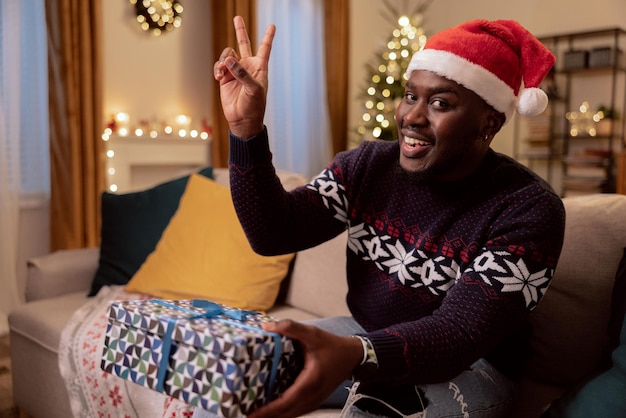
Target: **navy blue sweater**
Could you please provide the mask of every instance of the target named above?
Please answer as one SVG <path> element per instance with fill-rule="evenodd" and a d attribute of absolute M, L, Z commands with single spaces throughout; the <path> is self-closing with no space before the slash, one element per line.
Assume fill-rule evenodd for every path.
<path fill-rule="evenodd" d="M 527 314 L 534 309 L 547 289 L 556 267 L 563 241 L 565 214 L 562 201 L 543 180 L 514 160 L 490 150 L 478 171 L 460 181 L 444 183 L 410 182 L 399 170 L 399 145 L 395 142 L 365 142 L 356 149 L 338 154 L 325 170 L 308 184 L 290 192 L 284 191 L 272 165 L 267 136 L 266 132 L 246 141 L 231 136 L 230 176 L 233 200 L 241 223 L 253 248 L 261 254 L 272 255 L 297 251 L 314 246 L 334 237 L 347 228 L 349 232 L 347 250 L 348 307 L 355 319 L 365 328 L 377 354 L 380 368 L 374 379 L 381 382 L 422 384 L 439 382 L 456 376 L 482 356 L 513 378 L 520 371 L 527 353 Z"/>

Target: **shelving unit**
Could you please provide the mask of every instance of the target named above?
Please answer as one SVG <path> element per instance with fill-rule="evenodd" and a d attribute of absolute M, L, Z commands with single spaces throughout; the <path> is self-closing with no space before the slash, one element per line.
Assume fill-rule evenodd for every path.
<path fill-rule="evenodd" d="M 625 148 L 626 96 L 626 63 L 623 44 L 626 40 L 626 31 L 620 28 L 609 28 L 600 30 L 553 35 L 539 38 L 557 56 L 557 63 L 542 87 L 547 91 L 550 98 L 549 108 L 541 115 L 535 118 L 523 118 L 521 128 L 518 120 L 515 131 L 515 142 L 516 158 L 527 163 L 530 168 L 539 172 L 564 196 L 579 194 L 620 191 L 615 186 L 625 181 L 618 177 L 624 170 L 618 167 Z M 590 119 L 599 107 L 611 109 L 618 115 L 618 119 L 596 123 Z M 578 118 L 569 120 L 565 116 L 569 113 Z M 583 103 L 588 103 L 587 111 L 583 107 Z"/>

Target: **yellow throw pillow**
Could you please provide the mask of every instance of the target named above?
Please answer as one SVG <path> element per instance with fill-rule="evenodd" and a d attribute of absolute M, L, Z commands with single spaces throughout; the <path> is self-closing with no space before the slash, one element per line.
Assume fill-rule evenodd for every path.
<path fill-rule="evenodd" d="M 269 257 L 259 255 L 253 251 L 238 220 L 231 198 L 229 189 L 199 175 L 193 174 L 190 178 L 177 210 L 164 232 L 155 249 L 147 258 L 127 285 L 126 290 L 130 292 L 138 292 L 165 299 L 205 299 L 243 309 L 264 311 L 273 306 L 279 291 L 281 281 L 286 277 L 293 254 Z"/>

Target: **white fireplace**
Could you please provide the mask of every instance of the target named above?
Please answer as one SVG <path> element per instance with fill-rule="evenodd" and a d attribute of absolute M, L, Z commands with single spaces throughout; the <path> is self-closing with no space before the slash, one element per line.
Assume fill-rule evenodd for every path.
<path fill-rule="evenodd" d="M 117 193 L 126 193 L 146 189 L 162 182 L 188 174 L 211 163 L 210 148 L 211 139 L 189 138 L 180 138 L 173 136 L 161 136 L 154 138 L 147 136 L 137 137 L 129 136 L 125 137 L 117 136 L 110 136 L 105 142 L 107 156 L 106 169 L 107 191 Z"/>

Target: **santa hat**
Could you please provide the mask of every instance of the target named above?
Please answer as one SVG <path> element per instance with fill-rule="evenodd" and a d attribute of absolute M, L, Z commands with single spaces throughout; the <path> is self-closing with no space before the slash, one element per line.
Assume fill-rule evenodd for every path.
<path fill-rule="evenodd" d="M 499 112 L 504 113 L 508 122 L 516 107 L 521 115 L 534 116 L 542 113 L 548 103 L 548 97 L 539 87 L 540 83 L 554 65 L 555 57 L 542 43 L 516 21 L 510 20 L 474 20 L 440 32 L 429 38 L 423 50 L 415 52 L 407 68 L 407 78 L 416 70 L 428 70 L 454 81 L 473 91 Z"/>

